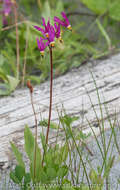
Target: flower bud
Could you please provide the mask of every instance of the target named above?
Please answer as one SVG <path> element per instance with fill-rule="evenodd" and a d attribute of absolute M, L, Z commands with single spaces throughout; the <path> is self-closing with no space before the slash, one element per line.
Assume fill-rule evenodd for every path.
<path fill-rule="evenodd" d="M 29 88 L 31 95 L 33 92 L 33 86 L 31 84 L 30 80 L 27 80 L 27 87 Z"/>

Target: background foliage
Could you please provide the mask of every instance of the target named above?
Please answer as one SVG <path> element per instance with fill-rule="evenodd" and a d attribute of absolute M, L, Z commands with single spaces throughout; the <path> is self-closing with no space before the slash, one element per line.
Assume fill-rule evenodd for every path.
<path fill-rule="evenodd" d="M 11 93 L 17 86 L 25 83 L 26 79 L 31 79 L 34 84 L 42 82 L 49 78 L 49 74 L 50 72 L 48 51 L 46 51 L 44 59 L 41 58 L 38 48 L 37 49 L 36 37 L 41 35 L 40 33 L 34 29 L 33 25 L 40 25 L 42 15 L 46 19 L 51 18 L 51 21 L 55 15 L 60 16 L 61 11 L 65 11 L 67 14 L 71 23 L 73 30 L 72 32 L 63 32 L 62 39 L 63 37 L 63 43 L 56 42 L 54 50 L 54 77 L 64 73 L 70 69 L 74 67 L 79 67 L 81 64 L 86 62 L 86 61 L 95 59 L 110 55 L 119 51 L 119 38 L 120 4 L 120 0 L 95 0 L 64 0 L 66 1 L 56 0 L 51 1 L 49 0 L 28 0 L 30 1 L 22 0 L 17 2 L 18 21 L 18 25 L 20 60 L 20 68 L 19 79 L 16 79 L 16 38 L 15 21 L 13 12 L 9 15 L 8 22 L 8 26 L 2 26 L 2 14 L 0 20 L 0 43 L 1 41 L 0 50 L 0 95 L 7 95 Z M 23 68 L 26 63 L 26 69 Z M 1 7 L 2 10 L 2 4 Z"/>

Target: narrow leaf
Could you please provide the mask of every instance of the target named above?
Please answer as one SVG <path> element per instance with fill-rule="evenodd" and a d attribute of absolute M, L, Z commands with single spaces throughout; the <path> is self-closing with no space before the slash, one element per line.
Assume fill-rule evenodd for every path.
<path fill-rule="evenodd" d="M 19 165 L 25 169 L 25 165 L 23 159 L 22 160 L 22 155 L 19 151 L 15 144 L 14 145 L 11 141 L 10 145 L 11 143 L 11 147 L 13 151 L 17 161 Z"/>

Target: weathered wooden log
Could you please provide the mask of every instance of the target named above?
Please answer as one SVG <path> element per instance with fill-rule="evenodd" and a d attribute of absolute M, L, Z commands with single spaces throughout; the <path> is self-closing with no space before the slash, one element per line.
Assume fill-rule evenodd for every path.
<path fill-rule="evenodd" d="M 63 105 L 67 114 L 80 116 L 80 119 L 76 122 L 75 122 L 73 127 L 77 127 L 87 133 L 91 131 L 88 122 L 89 121 L 97 135 L 100 131 L 98 126 L 102 121 L 106 122 L 105 127 L 108 128 L 110 127 L 107 119 L 110 118 L 114 120 L 115 116 L 119 120 L 120 110 L 120 53 L 106 60 L 102 61 L 98 61 L 90 62 L 85 65 L 81 66 L 80 68 L 74 69 L 66 74 L 55 79 L 53 83 L 53 101 L 52 120 L 56 122 L 58 121 L 58 111 L 62 111 Z M 9 163 L 11 153 L 10 150 L 10 141 L 13 141 L 17 143 L 18 146 L 23 145 L 24 128 L 26 124 L 34 131 L 34 117 L 30 100 L 29 90 L 26 88 L 15 91 L 11 96 L 2 98 L 0 100 L 0 163 Z M 38 123 L 41 119 L 48 119 L 49 97 L 49 81 L 34 87 L 34 103 L 37 115 Z M 98 88 L 102 109 L 102 117 L 101 114 L 100 107 L 96 88 L 91 72 L 92 72 Z M 54 142 L 54 138 L 56 134 L 55 130 L 51 129 L 49 138 L 50 142 Z M 39 132 L 42 131 L 42 127 L 39 125 Z M 107 108 L 107 112 L 106 113 L 105 104 Z M 46 131 L 46 128 L 43 129 Z"/>

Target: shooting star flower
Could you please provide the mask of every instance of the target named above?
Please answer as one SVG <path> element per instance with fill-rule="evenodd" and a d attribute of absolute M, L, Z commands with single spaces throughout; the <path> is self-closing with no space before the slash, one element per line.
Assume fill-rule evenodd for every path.
<path fill-rule="evenodd" d="M 45 48 L 49 45 L 49 42 L 43 42 L 44 39 L 41 37 L 40 36 L 40 40 L 37 38 L 36 37 L 38 48 L 40 51 L 41 56 L 44 56 L 44 52 Z"/>
<path fill-rule="evenodd" d="M 62 20 L 55 16 L 54 18 L 54 22 L 56 22 L 65 27 L 69 29 L 70 30 L 72 30 L 72 28 L 70 24 L 69 19 L 68 19 L 66 14 L 64 13 L 66 12 L 62 12 L 61 14 L 64 20 Z"/>

